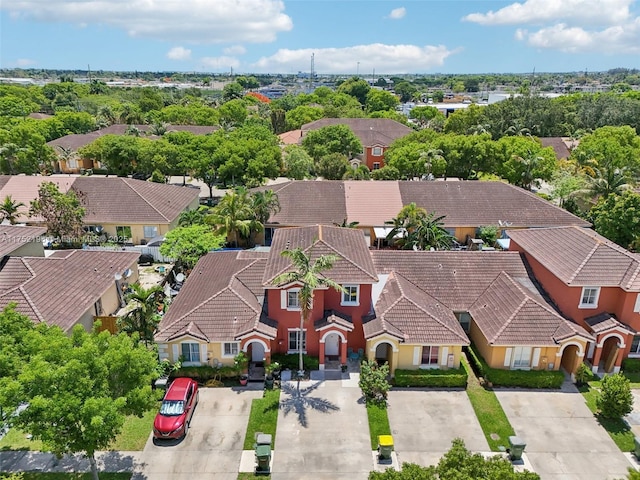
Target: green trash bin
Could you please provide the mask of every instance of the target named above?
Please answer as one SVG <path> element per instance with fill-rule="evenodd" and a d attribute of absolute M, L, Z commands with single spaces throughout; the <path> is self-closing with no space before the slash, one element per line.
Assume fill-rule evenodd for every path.
<path fill-rule="evenodd" d="M 638 437 L 634 437 L 634 454 L 636 457 L 636 458 L 640 460 L 640 438 Z"/>
<path fill-rule="evenodd" d="M 270 445 L 257 445 L 255 449 L 256 463 L 256 474 L 269 474 L 270 472 L 271 449 Z"/>
<path fill-rule="evenodd" d="M 521 460 L 526 444 L 522 439 L 516 436 L 509 436 L 508 441 L 509 439 L 509 454 L 511 460 Z"/>
<path fill-rule="evenodd" d="M 394 448 L 394 444 L 392 435 L 379 435 L 378 438 L 378 451 L 380 460 L 390 460 Z"/>

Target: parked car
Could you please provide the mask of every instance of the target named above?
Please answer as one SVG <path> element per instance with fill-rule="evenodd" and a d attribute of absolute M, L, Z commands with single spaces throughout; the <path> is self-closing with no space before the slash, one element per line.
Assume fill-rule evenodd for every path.
<path fill-rule="evenodd" d="M 152 265 L 154 261 L 154 259 L 153 255 L 149 254 L 141 254 L 138 260 L 138 264 L 141 265 Z"/>
<path fill-rule="evenodd" d="M 198 386 L 197 382 L 189 378 L 180 377 L 175 379 L 169 387 L 163 399 L 159 412 L 154 420 L 153 433 L 155 439 L 178 439 L 186 436 L 194 411 L 199 399 Z"/>

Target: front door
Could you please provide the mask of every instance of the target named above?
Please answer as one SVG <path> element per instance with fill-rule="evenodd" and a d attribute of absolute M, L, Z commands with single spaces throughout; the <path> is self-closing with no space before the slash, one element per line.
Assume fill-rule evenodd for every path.
<path fill-rule="evenodd" d="M 254 362 L 263 362 L 265 357 L 265 351 L 264 347 L 261 343 L 257 342 L 252 342 L 251 345 L 251 361 Z"/>
<path fill-rule="evenodd" d="M 339 335 L 335 333 L 331 333 L 326 337 L 325 342 L 325 356 L 339 356 Z"/>

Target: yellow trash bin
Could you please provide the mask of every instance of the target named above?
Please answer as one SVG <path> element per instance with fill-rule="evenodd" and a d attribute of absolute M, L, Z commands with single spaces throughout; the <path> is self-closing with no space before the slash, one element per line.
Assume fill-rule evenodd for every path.
<path fill-rule="evenodd" d="M 382 459 L 391 459 L 391 454 L 394 448 L 394 444 L 392 435 L 379 435 L 378 438 L 378 447 L 379 457 Z"/>

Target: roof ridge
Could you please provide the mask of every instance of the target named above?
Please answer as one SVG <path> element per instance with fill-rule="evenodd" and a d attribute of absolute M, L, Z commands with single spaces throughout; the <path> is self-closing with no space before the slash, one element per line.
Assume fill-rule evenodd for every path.
<path fill-rule="evenodd" d="M 317 244 L 321 242 L 324 245 L 334 252 L 335 252 L 338 257 L 343 259 L 349 262 L 353 266 L 374 280 L 378 280 L 377 275 L 373 276 L 362 267 L 350 258 L 347 257 L 340 252 L 334 247 L 328 243 L 324 240 L 318 239 L 310 246 L 304 250 L 306 252 L 311 249 Z M 333 227 L 336 228 L 342 228 L 340 227 Z"/>
<path fill-rule="evenodd" d="M 235 280 L 242 285 L 251 295 L 255 296 L 247 286 L 239 279 L 234 275 L 230 279 L 228 286 L 224 288 L 221 292 L 227 289 L 233 293 L 244 303 L 256 313 L 260 313 L 261 309 L 256 310 L 253 305 L 249 304 L 241 294 L 235 289 L 234 289 L 232 285 Z"/>
<path fill-rule="evenodd" d="M 137 196 L 154 210 L 163 218 L 170 223 L 170 219 L 159 210 L 150 202 L 139 192 L 129 183 L 129 180 L 133 180 L 134 179 L 122 178 L 121 179 Z"/>
<path fill-rule="evenodd" d="M 600 244 L 597 240 L 596 243 L 591 250 L 585 257 L 583 260 L 571 276 L 570 276 L 568 284 L 570 284 L 578 275 L 584 267 L 588 261 L 592 258 L 594 254 L 597 250 L 600 245 Z"/>
<path fill-rule="evenodd" d="M 528 299 L 526 296 L 522 300 L 518 306 L 507 320 L 503 324 L 498 330 L 495 335 L 491 339 L 491 343 L 495 342 L 511 323 L 517 314 L 528 301 Z"/>
<path fill-rule="evenodd" d="M 42 323 L 46 323 L 45 319 L 35 304 L 26 291 L 23 287 L 23 285 L 19 285 L 18 289 L 22 294 L 24 297 L 26 301 L 32 309 L 38 318 Z"/>
<path fill-rule="evenodd" d="M 204 305 L 208 302 L 220 295 L 220 294 L 229 287 L 227 286 L 217 292 L 209 297 L 202 301 L 191 309 L 189 310 L 159 331 L 157 332 L 163 332 L 167 330 L 175 325 L 189 315 Z"/>

